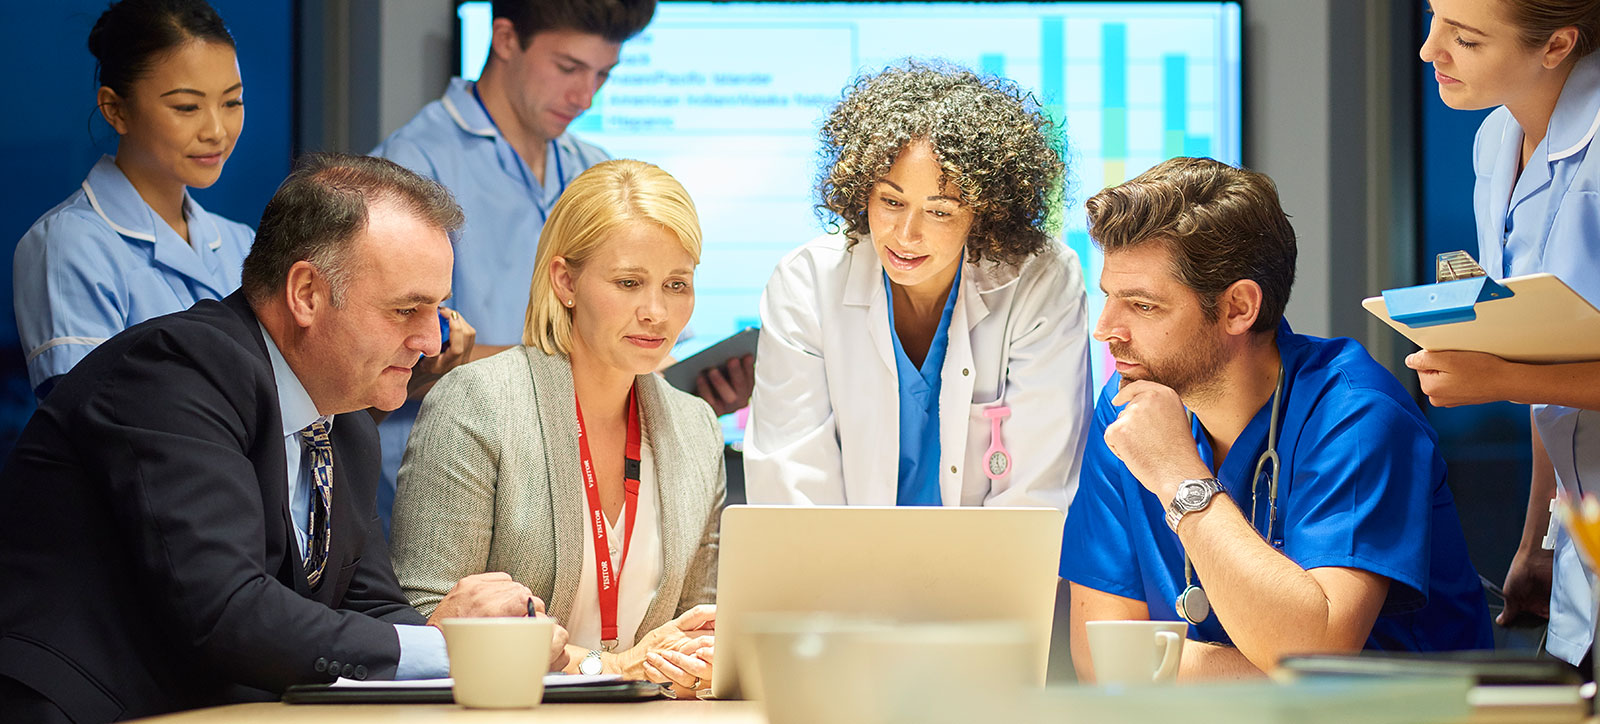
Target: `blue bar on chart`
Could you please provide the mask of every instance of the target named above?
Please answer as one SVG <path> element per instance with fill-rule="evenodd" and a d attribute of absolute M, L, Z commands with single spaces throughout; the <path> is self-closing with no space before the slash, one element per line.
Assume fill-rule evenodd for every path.
<path fill-rule="evenodd" d="M 1183 155 L 1193 157 L 1211 157 L 1213 153 L 1211 146 L 1211 138 L 1208 136 L 1189 136 L 1185 139 Z"/>
<path fill-rule="evenodd" d="M 1187 141 L 1186 127 L 1187 105 L 1187 58 L 1180 54 L 1163 55 L 1163 155 L 1169 157 L 1186 155 Z"/>
<path fill-rule="evenodd" d="M 1086 230 L 1068 230 L 1065 235 L 1067 246 L 1076 253 L 1080 261 L 1086 265 L 1091 257 L 1091 253 L 1095 251 L 1093 247 L 1091 238 Z"/>
<path fill-rule="evenodd" d="M 1005 58 L 1003 54 L 997 53 L 985 53 L 980 55 L 980 69 L 983 74 L 1001 77 L 1005 77 Z"/>
<path fill-rule="evenodd" d="M 1103 84 L 1102 121 L 1102 155 L 1104 166 L 1104 186 L 1118 185 L 1126 179 L 1126 162 L 1128 154 L 1128 133 L 1126 24 L 1120 23 L 1107 23 L 1102 26 L 1102 80 Z"/>
<path fill-rule="evenodd" d="M 1041 92 L 1044 105 L 1052 120 L 1059 123 L 1065 120 L 1066 90 L 1064 32 L 1064 23 L 1062 17 L 1043 17 L 1040 22 L 1040 34 Z"/>
<path fill-rule="evenodd" d="M 595 134 L 604 132 L 603 115 L 604 93 L 597 93 L 592 99 L 590 108 L 579 116 L 569 124 L 568 130 L 573 132 Z"/>

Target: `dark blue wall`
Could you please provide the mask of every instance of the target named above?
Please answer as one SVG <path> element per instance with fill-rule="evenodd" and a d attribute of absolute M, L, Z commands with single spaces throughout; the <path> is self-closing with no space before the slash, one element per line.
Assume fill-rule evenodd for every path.
<path fill-rule="evenodd" d="M 1531 458 L 1527 407 L 1505 403 L 1452 408 L 1435 408 L 1423 403 L 1426 414 L 1438 433 L 1474 563 L 1483 575 L 1497 583 L 1503 579 L 1521 532 Z M 1476 130 L 1489 111 L 1457 111 L 1442 103 L 1431 65 L 1418 63 L 1423 89 L 1420 124 L 1419 213 L 1420 225 L 1418 283 L 1433 283 L 1436 254 L 1463 249 L 1478 257 L 1472 202 L 1474 179 L 1471 155 Z"/>
<path fill-rule="evenodd" d="M 0 28 L 4 28 L 4 42 L 0 44 L 0 66 L 8 79 L 6 96 L 14 106 L 0 117 L 0 158 L 5 158 L 6 172 L 0 176 L 0 236 L 6 252 L 0 256 L 0 294 L 5 310 L 0 316 L 0 454 L 7 453 L 33 407 L 12 309 L 11 249 L 33 222 L 75 190 L 99 155 L 115 151 L 115 135 L 95 110 L 94 60 L 85 47 L 88 31 L 108 3 L 104 0 L 51 0 L 47 2 L 9 2 L 0 7 Z M 293 0 L 211 0 L 236 38 L 246 103 L 245 129 L 217 185 L 193 194 L 209 210 L 254 227 L 267 200 L 288 171 L 292 145 Z"/>

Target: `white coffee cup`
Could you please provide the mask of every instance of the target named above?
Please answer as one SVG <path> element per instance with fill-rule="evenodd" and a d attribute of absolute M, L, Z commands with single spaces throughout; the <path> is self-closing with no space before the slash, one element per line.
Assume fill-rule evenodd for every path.
<path fill-rule="evenodd" d="M 1093 621 L 1087 623 L 1087 632 L 1095 680 L 1100 684 L 1136 685 L 1156 683 L 1169 683 L 1175 680 L 1187 631 L 1186 623 L 1170 621 Z"/>
<path fill-rule="evenodd" d="M 749 618 L 743 631 L 750 646 L 742 653 L 740 679 L 745 694 L 762 701 L 769 724 L 809 724 L 813 722 L 850 722 L 857 724 L 943 721 L 941 707 L 962 703 L 978 694 L 1011 697 L 1036 684 L 1033 642 L 1020 624 L 1000 622 L 895 623 L 879 620 L 812 614 L 771 614 Z"/>
<path fill-rule="evenodd" d="M 446 618 L 441 623 L 446 642 L 456 702 L 470 708 L 527 708 L 537 706 L 542 699 L 544 675 L 548 672 L 554 623 L 550 618 L 508 617 L 504 618 Z"/>

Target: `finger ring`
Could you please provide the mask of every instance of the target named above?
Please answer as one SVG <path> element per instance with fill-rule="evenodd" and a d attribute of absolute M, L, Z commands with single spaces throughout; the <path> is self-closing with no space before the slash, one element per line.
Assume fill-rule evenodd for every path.
<path fill-rule="evenodd" d="M 451 318 L 453 320 L 459 320 L 460 318 L 459 312 L 455 310 L 450 310 Z"/>
<path fill-rule="evenodd" d="M 702 679 L 696 678 L 693 684 L 688 687 L 691 690 L 698 690 L 702 684 Z"/>

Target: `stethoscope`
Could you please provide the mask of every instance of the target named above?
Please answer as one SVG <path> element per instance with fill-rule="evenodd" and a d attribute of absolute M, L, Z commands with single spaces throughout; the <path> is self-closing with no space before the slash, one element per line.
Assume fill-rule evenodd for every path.
<path fill-rule="evenodd" d="M 1257 494 L 1263 471 L 1270 462 L 1271 470 L 1268 482 L 1269 504 L 1269 515 L 1268 528 L 1263 536 L 1276 548 L 1281 548 L 1282 540 L 1275 537 L 1281 463 L 1277 450 L 1281 406 L 1285 385 L 1285 376 L 1281 361 L 1276 386 L 1273 396 L 1269 422 L 1267 449 L 1257 460 L 1252 478 L 1250 521 L 1253 529 L 1260 531 L 1256 518 L 1257 508 Z M 1194 580 L 1193 564 L 1185 549 L 1184 562 L 1185 588 L 1176 599 L 1176 611 L 1188 623 L 1198 626 L 1210 616 L 1211 610 L 1207 594 Z"/>
<path fill-rule="evenodd" d="M 550 139 L 549 144 L 549 152 L 554 160 L 556 177 L 558 187 L 557 200 L 564 193 L 567 183 L 558 146 L 555 139 Z M 486 117 L 499 133 L 498 125 L 488 111 L 474 82 L 472 86 L 472 94 Z M 547 221 L 549 210 L 542 205 L 542 199 L 536 199 L 534 204 L 541 216 L 541 225 Z M 542 185 L 532 184 L 527 176 L 529 170 L 523 161 L 521 171 L 523 178 L 524 185 L 539 188 L 542 194 L 543 189 Z"/>

